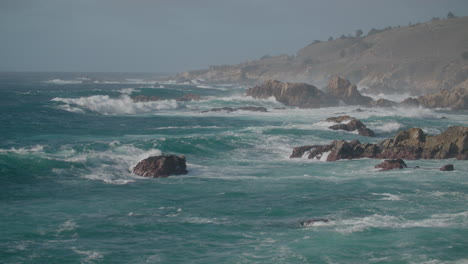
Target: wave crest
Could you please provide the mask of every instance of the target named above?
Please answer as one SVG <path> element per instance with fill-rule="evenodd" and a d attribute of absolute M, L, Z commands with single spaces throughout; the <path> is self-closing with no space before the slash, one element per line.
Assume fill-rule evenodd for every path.
<path fill-rule="evenodd" d="M 63 110 L 72 112 L 76 112 L 76 106 L 106 115 L 126 115 L 147 113 L 159 110 L 166 110 L 177 109 L 178 105 L 175 100 L 167 100 L 148 102 L 134 102 L 127 94 L 117 98 L 112 98 L 107 95 L 93 95 L 95 96 L 76 98 L 61 98 L 59 97 L 52 99 L 52 101 L 65 103 L 67 107 L 59 107 Z"/>

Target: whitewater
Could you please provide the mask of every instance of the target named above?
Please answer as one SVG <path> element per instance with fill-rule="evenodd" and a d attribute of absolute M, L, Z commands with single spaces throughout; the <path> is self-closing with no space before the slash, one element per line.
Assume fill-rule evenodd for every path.
<path fill-rule="evenodd" d="M 314 109 L 286 107 L 272 98 L 259 100 L 244 96 L 247 86 L 163 82 L 151 75 L 95 75 L 48 73 L 0 73 L 0 263 L 432 263 L 468 263 L 468 162 L 457 160 L 407 160 L 408 167 L 420 166 L 420 168 L 381 172 L 373 167 L 382 160 L 366 159 L 327 162 L 323 160 L 289 159 L 293 146 L 326 144 L 339 139 L 374 143 L 411 127 L 418 127 L 431 135 L 441 133 L 452 125 L 468 126 L 467 111 L 432 110 L 421 108 L 371 108 L 348 106 Z M 139 177 L 130 172 L 141 159 L 162 154 L 177 154 L 186 156 L 189 174 L 156 179 Z M 358 118 L 377 134 L 375 138 L 363 137 L 355 133 L 330 130 L 326 118 L 344 114 Z M 213 108 L 247 106 L 265 107 L 269 112 L 204 112 Z M 149 102 L 133 102 L 132 97 L 137 95 L 158 96 L 163 100 Z M 202 100 L 185 102 L 175 100 L 187 94 L 199 94 Z M 455 172 L 442 172 L 437 169 L 448 163 L 454 164 Z M 304 226 L 299 223 L 311 219 L 329 219 Z M 377 95 L 383 98 L 394 98 L 390 95 Z"/>

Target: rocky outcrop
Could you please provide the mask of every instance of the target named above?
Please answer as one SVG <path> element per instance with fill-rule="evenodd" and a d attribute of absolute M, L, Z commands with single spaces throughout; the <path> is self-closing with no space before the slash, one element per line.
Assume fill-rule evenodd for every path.
<path fill-rule="evenodd" d="M 398 106 L 398 103 L 385 99 L 380 99 L 372 101 L 368 104 L 371 107 L 393 107 Z"/>
<path fill-rule="evenodd" d="M 360 92 L 358 91 L 356 86 L 349 81 L 340 77 L 334 77 L 330 79 L 326 89 L 327 93 L 335 97 L 344 102 L 348 105 L 365 105 L 369 104 L 372 100 L 372 98 L 366 96 L 362 96 Z"/>
<path fill-rule="evenodd" d="M 404 106 L 413 107 L 418 107 L 420 106 L 428 108 L 450 108 L 454 110 L 468 110 L 468 80 L 458 85 L 452 90 L 443 89 L 436 93 L 429 94 L 415 98 L 408 98 L 399 103 Z"/>
<path fill-rule="evenodd" d="M 199 101 L 201 98 L 201 96 L 196 94 L 187 94 L 183 96 L 176 99 L 176 101 Z"/>
<path fill-rule="evenodd" d="M 380 168 L 381 170 L 379 171 L 385 171 L 395 169 L 400 169 L 407 168 L 407 166 L 405 162 L 401 159 L 393 159 L 391 160 L 386 160 L 383 162 L 375 166 L 375 168 Z"/>
<path fill-rule="evenodd" d="M 420 103 L 418 99 L 416 98 L 411 97 L 409 98 L 408 98 L 400 102 L 400 105 L 408 107 L 419 107 L 420 105 Z"/>
<path fill-rule="evenodd" d="M 133 173 L 140 176 L 147 177 L 151 177 L 155 178 L 166 177 L 173 175 L 187 174 L 186 164 L 186 160 L 184 156 L 170 155 L 162 155 L 150 157 L 140 161 L 133 169 Z"/>
<path fill-rule="evenodd" d="M 422 159 L 440 159 L 455 158 L 461 160 L 468 160 L 468 127 L 454 126 L 449 128 L 441 134 L 434 136 L 428 136 L 420 128 L 413 128 L 399 132 L 393 139 L 386 139 L 375 144 L 365 143 L 360 143 L 357 139 L 350 142 L 340 140 L 336 140 L 328 145 L 313 145 L 294 148 L 291 158 L 306 157 L 310 159 L 316 159 L 330 161 L 334 161 L 342 159 L 370 158 L 385 159 L 405 159 L 409 160 Z"/>
<path fill-rule="evenodd" d="M 359 135 L 370 137 L 374 137 L 375 133 L 370 129 L 365 126 L 361 121 L 355 118 L 345 115 L 346 116 L 341 116 L 337 117 L 327 118 L 326 121 L 331 122 L 339 123 L 339 124 L 328 127 L 333 130 L 334 130 L 357 131 Z"/>
<path fill-rule="evenodd" d="M 437 93 L 427 95 L 418 97 L 418 101 L 422 106 L 430 108 L 450 108 L 454 110 L 468 110 L 468 81 L 465 81 L 466 85 L 458 87 L 452 90 L 443 89 Z"/>
<path fill-rule="evenodd" d="M 453 164 L 448 164 L 443 166 L 438 170 L 443 171 L 454 171 L 454 167 Z"/>
<path fill-rule="evenodd" d="M 367 93 L 378 94 L 383 92 L 387 94 L 406 93 L 417 95 L 436 92 L 442 88 L 451 89 L 468 78 L 468 60 L 460 58 L 462 54 L 467 51 L 468 35 L 465 30 L 468 26 L 468 16 L 450 19 L 442 19 L 425 23 L 379 30 L 375 30 L 370 34 L 356 38 L 337 38 L 331 41 L 312 43 L 296 52 L 295 56 L 282 55 L 276 56 L 267 56 L 236 65 L 213 66 L 208 69 L 181 73 L 173 78 L 179 79 L 195 79 L 199 78 L 211 83 L 241 83 L 256 84 L 268 80 L 274 79 L 291 82 L 302 82 L 318 84 L 326 84 L 330 76 L 341 76 L 351 81 L 361 87 L 367 87 Z"/>
<path fill-rule="evenodd" d="M 163 99 L 157 96 L 151 96 L 141 95 L 137 95 L 132 97 L 133 102 L 137 103 L 140 102 L 147 102 L 158 101 L 163 100 Z"/>
<path fill-rule="evenodd" d="M 273 97 L 278 101 L 288 106 L 294 106 L 302 108 L 317 108 L 338 105 L 338 100 L 334 97 L 327 94 L 315 87 L 315 86 L 303 83 L 291 83 L 276 81 L 267 81 L 262 84 L 246 90 L 246 95 L 259 99 L 265 99 Z"/>
<path fill-rule="evenodd" d="M 248 107 L 230 108 L 232 107 L 215 108 L 206 111 L 202 111 L 202 113 L 213 112 L 220 112 L 224 111 L 230 113 L 230 112 L 243 111 L 262 112 L 267 112 L 267 110 L 265 107 L 261 107 L 247 106 Z"/>

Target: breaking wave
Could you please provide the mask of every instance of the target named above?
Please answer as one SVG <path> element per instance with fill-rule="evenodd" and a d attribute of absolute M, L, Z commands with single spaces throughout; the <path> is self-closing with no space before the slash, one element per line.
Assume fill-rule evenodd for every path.
<path fill-rule="evenodd" d="M 52 101 L 61 102 L 66 105 L 59 107 L 63 110 L 74 112 L 80 112 L 78 109 L 82 108 L 105 115 L 126 115 L 147 113 L 159 110 L 168 110 L 177 109 L 178 105 L 175 100 L 167 100 L 147 102 L 134 102 L 127 94 L 117 98 L 112 98 L 107 95 L 95 95 L 95 96 L 76 98 L 59 98 L 59 97 L 52 99 Z"/>

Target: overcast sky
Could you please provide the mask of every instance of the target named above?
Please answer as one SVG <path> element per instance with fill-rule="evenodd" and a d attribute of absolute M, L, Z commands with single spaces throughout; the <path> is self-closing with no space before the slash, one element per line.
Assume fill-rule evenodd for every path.
<path fill-rule="evenodd" d="M 449 10 L 459 16 L 468 16 L 468 0 L 0 0 L 0 71 L 36 71 L 127 72 L 176 72 L 207 67 L 211 65 L 239 63 L 265 55 L 292 54 L 316 39 L 325 40 L 330 36 L 335 37 L 362 29 L 366 34 L 371 27 L 380 28 L 427 21 L 434 17 L 445 17 Z"/>

